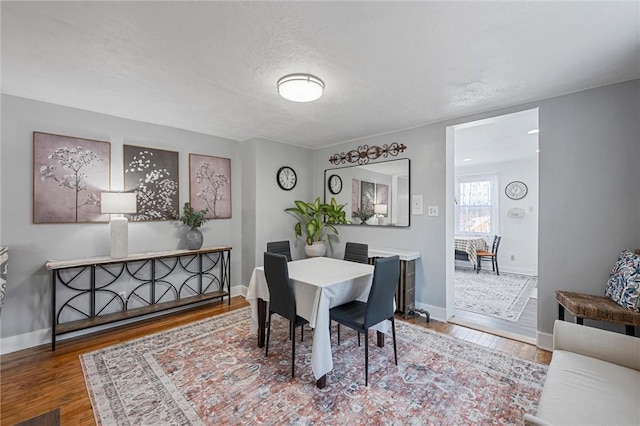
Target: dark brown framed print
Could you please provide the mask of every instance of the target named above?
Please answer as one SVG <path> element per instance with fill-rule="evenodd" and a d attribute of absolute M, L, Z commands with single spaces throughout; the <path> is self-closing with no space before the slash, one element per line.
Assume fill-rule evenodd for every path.
<path fill-rule="evenodd" d="M 179 195 L 178 152 L 152 148 L 124 145 L 123 149 L 124 167 L 124 192 L 137 192 L 137 214 L 126 215 L 130 221 L 151 221 L 172 220 L 179 207 Z"/>

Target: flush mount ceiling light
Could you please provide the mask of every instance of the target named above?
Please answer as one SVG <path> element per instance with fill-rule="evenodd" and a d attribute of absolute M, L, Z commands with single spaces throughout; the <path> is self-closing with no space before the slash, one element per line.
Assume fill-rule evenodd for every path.
<path fill-rule="evenodd" d="M 308 102 L 316 100 L 322 96 L 325 85 L 323 81 L 316 77 L 308 74 L 292 74 L 283 77 L 277 81 L 277 86 L 279 94 L 285 99 L 295 102 Z"/>
<path fill-rule="evenodd" d="M 539 129 L 535 128 L 536 129 L 532 129 L 527 132 L 529 134 L 537 134 L 539 133 Z"/>

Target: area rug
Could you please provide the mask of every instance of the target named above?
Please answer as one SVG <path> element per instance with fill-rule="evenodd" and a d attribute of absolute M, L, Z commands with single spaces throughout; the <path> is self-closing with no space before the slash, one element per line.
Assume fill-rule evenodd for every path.
<path fill-rule="evenodd" d="M 236 424 L 285 425 L 343 425 L 372 424 L 397 425 L 520 424 L 524 413 L 535 413 L 548 366 L 476 345 L 417 326 L 397 321 L 397 332 L 399 365 L 393 363 L 393 346 L 389 337 L 384 348 L 376 347 L 373 333 L 370 342 L 369 387 L 364 386 L 364 347 L 358 347 L 356 334 L 343 328 L 341 345 L 337 346 L 335 329 L 332 335 L 334 369 L 327 377 L 327 388 L 317 389 L 310 367 L 312 333 L 305 330 L 305 339 L 301 343 L 298 331 L 296 345 L 296 377 L 291 379 L 291 343 L 288 339 L 288 323 L 274 314 L 268 358 L 256 344 L 256 336 L 249 332 L 250 311 L 247 308 L 83 355 L 81 361 L 97 425 L 232 425 Z"/>
<path fill-rule="evenodd" d="M 455 269 L 455 308 L 514 322 L 518 321 L 529 299 L 532 292 L 537 286 L 537 277 L 505 273 L 498 276 L 492 273 L 482 273 L 478 274 L 472 269 Z"/>

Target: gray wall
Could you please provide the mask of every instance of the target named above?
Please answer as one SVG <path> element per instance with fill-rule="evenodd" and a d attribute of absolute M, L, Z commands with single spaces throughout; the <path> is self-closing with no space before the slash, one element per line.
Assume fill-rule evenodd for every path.
<path fill-rule="evenodd" d="M 624 248 L 640 249 L 640 80 L 628 82 L 550 99 L 540 103 L 540 175 L 539 272 L 540 287 L 544 290 L 539 294 L 538 329 L 550 334 L 556 313 L 554 289 L 561 289 L 603 295 L 605 283 L 619 252 Z"/>
<path fill-rule="evenodd" d="M 539 167 L 539 286 L 538 331 L 551 334 L 553 322 L 556 317 L 555 290 L 562 289 L 603 295 L 605 282 L 621 249 L 640 247 L 640 126 L 640 80 L 627 82 L 480 114 L 459 118 L 404 131 L 365 139 L 314 151 L 314 188 L 317 193 L 323 192 L 323 170 L 333 167 L 327 160 L 332 154 L 353 149 L 360 145 L 380 145 L 395 142 L 403 143 L 408 147 L 403 155 L 411 159 L 411 194 L 423 194 L 425 211 L 428 205 L 440 206 L 440 217 L 412 216 L 410 229 L 340 227 L 340 245 L 333 248 L 338 255 L 343 252 L 345 241 L 361 241 L 370 245 L 418 250 L 423 254 L 417 268 L 417 303 L 440 308 L 445 308 L 447 262 L 446 237 L 447 223 L 445 211 L 446 192 L 445 187 L 446 175 L 454 172 L 446 168 L 446 130 L 448 126 L 539 107 L 540 144 Z"/>
<path fill-rule="evenodd" d="M 246 241 L 243 253 L 243 282 L 248 285 L 254 267 L 263 265 L 263 255 L 268 241 L 290 240 L 293 260 L 304 258 L 304 240 L 296 240 L 294 233 L 295 218 L 283 210 L 294 205 L 294 201 L 300 199 L 309 202 L 312 198 L 311 190 L 314 178 L 312 171 L 312 150 L 263 139 L 252 139 L 243 143 L 243 154 L 252 161 L 252 165 L 245 168 L 244 190 L 251 191 L 254 205 L 250 212 L 247 207 L 247 216 L 242 218 L 250 223 L 246 229 L 243 222 L 243 237 Z M 297 174 L 297 184 L 291 191 L 281 190 L 276 181 L 277 172 L 281 166 L 291 166 Z"/>
<path fill-rule="evenodd" d="M 2 310 L 1 337 L 5 338 L 50 328 L 50 310 L 51 306 L 50 275 L 43 266 L 48 259 L 62 259 L 109 255 L 109 227 L 107 223 L 84 224 L 32 224 L 32 133 L 38 131 L 111 142 L 111 187 L 115 190 L 122 190 L 123 174 L 122 144 L 129 144 L 179 151 L 179 164 L 180 206 L 189 199 L 188 152 L 230 158 L 232 162 L 232 218 L 207 222 L 202 228 L 206 245 L 228 245 L 232 247 L 232 286 L 240 283 L 241 242 L 242 178 L 239 144 L 234 141 L 157 125 L 116 118 L 111 116 L 3 95 L 2 100 L 2 156 L 1 160 L 2 206 L 0 221 L 2 244 L 10 247 L 11 258 L 6 301 Z M 175 221 L 159 222 L 130 222 L 129 227 L 129 252 L 137 252 L 182 249 L 184 228 Z M 49 336 L 43 332 L 43 339 Z"/>
<path fill-rule="evenodd" d="M 232 158 L 233 218 L 205 223 L 205 243 L 232 245 L 232 285 L 247 284 L 254 266 L 261 264 L 267 240 L 290 239 L 295 258 L 303 258 L 303 241 L 293 239 L 294 219 L 282 211 L 297 199 L 309 200 L 324 194 L 323 171 L 334 167 L 327 160 L 332 154 L 354 148 L 361 144 L 378 145 L 398 141 L 409 147 L 399 158 L 411 158 L 411 193 L 424 195 L 424 206 L 440 205 L 440 217 L 412 216 L 410 228 L 340 227 L 339 239 L 328 254 L 341 258 L 345 241 L 360 241 L 379 246 L 420 250 L 422 257 L 417 266 L 417 302 L 445 311 L 447 265 L 452 254 L 447 250 L 446 183 L 453 166 L 447 168 L 446 128 L 453 125 L 532 108 L 540 107 L 539 204 L 539 331 L 550 334 L 556 314 L 554 289 L 562 289 L 603 294 L 604 283 L 621 249 L 640 247 L 640 127 L 640 80 L 633 81 L 433 124 L 313 151 L 257 138 L 240 144 L 230 140 L 2 95 L 1 191 L 0 244 L 12 247 L 7 298 L 2 311 L 2 338 L 50 328 L 50 278 L 43 266 L 47 259 L 104 255 L 108 253 L 108 228 L 107 224 L 31 225 L 32 131 L 41 131 L 112 142 L 112 188 L 122 188 L 122 143 L 180 151 L 180 204 L 188 200 L 187 154 L 191 152 Z M 130 223 L 130 252 L 178 248 L 182 230 L 171 222 Z M 291 165 L 297 172 L 299 182 L 293 191 L 282 191 L 276 184 L 275 173 L 283 165 Z"/>

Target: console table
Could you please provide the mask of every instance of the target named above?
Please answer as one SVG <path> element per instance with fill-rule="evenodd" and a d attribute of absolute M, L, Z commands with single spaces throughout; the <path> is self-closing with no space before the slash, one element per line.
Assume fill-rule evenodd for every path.
<path fill-rule="evenodd" d="M 415 307 L 415 260 L 421 257 L 419 251 L 391 248 L 382 248 L 370 247 L 368 250 L 368 256 L 371 264 L 378 257 L 386 257 L 398 255 L 400 260 L 400 276 L 398 286 L 396 290 L 396 302 L 397 310 L 403 313 L 405 319 L 410 316 L 417 316 L 416 312 L 423 313 L 426 317 L 427 323 L 430 318 L 429 312 Z"/>
<path fill-rule="evenodd" d="M 51 271 L 52 293 L 52 350 L 55 350 L 56 336 L 72 332 L 141 316 L 173 308 L 210 300 L 229 298 L 229 305 L 231 300 L 230 291 L 231 276 L 230 257 L 231 247 L 218 246 L 193 250 L 179 250 L 133 254 L 121 259 L 114 259 L 109 256 L 66 260 L 48 260 L 44 266 Z"/>

